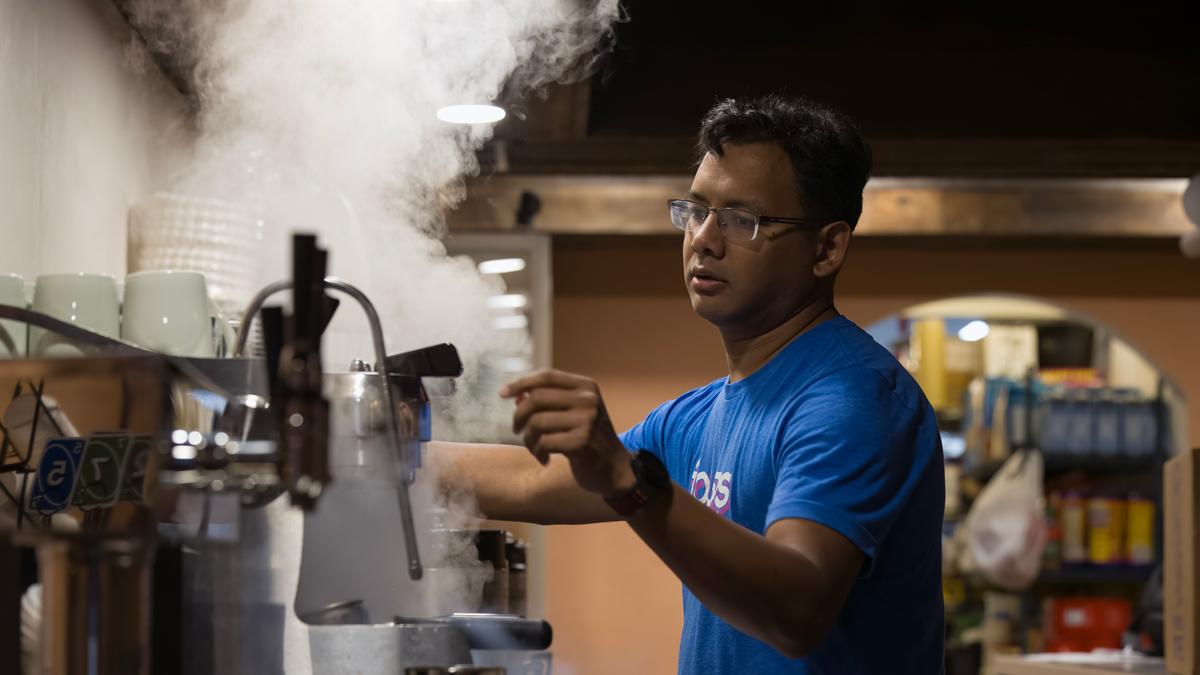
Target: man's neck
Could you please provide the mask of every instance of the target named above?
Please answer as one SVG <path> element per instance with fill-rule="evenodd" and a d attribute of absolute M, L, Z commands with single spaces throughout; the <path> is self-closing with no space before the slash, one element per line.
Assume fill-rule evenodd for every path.
<path fill-rule="evenodd" d="M 729 371 L 729 382 L 735 382 L 747 378 L 762 367 L 773 357 L 799 336 L 828 320 L 838 317 L 839 313 L 834 307 L 832 294 L 820 296 L 817 302 L 811 303 L 782 323 L 758 335 L 750 337 L 733 336 L 722 330 L 722 338 L 724 343 Z"/>

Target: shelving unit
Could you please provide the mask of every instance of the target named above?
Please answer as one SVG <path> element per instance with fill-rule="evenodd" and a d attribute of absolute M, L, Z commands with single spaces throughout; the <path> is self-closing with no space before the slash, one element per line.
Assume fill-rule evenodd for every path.
<path fill-rule="evenodd" d="M 1075 470 L 1100 474 L 1115 474 L 1153 471 L 1161 462 L 1160 456 L 1156 454 L 1133 456 L 1092 453 L 1066 454 L 1043 454 L 1044 473 L 1058 473 Z M 986 482 L 1002 467 L 1004 461 L 994 461 L 973 467 L 964 467 L 962 475 Z"/>
<path fill-rule="evenodd" d="M 1035 583 L 1040 584 L 1110 583 L 1144 583 L 1150 578 L 1154 571 L 1154 566 L 1115 566 L 1089 566 L 1067 567 L 1060 570 L 1043 570 Z"/>
<path fill-rule="evenodd" d="M 1153 406 L 1157 433 L 1154 452 L 1136 456 L 1094 453 L 1059 453 L 1043 454 L 1045 474 L 1081 471 L 1093 474 L 1110 475 L 1151 474 L 1151 483 L 1161 487 L 1154 493 L 1155 509 L 1155 564 L 1140 566 L 1110 565 L 1092 565 L 1066 566 L 1059 570 L 1043 570 L 1031 588 L 1021 593 L 1020 640 L 1022 650 L 1028 654 L 1028 631 L 1036 611 L 1035 594 L 1051 585 L 1107 584 L 1132 585 L 1139 594 L 1141 585 L 1149 581 L 1158 562 L 1163 559 L 1163 509 L 1161 490 L 1164 463 L 1169 454 L 1167 417 L 1163 394 L 1165 383 L 1160 377 Z M 1027 410 L 1026 419 L 1032 419 L 1031 411 Z"/>

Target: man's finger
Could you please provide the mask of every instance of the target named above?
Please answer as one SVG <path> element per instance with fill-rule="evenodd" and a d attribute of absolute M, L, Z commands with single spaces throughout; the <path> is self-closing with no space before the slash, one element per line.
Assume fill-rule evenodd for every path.
<path fill-rule="evenodd" d="M 571 411 L 540 411 L 530 417 L 528 422 L 523 428 L 523 441 L 526 447 L 532 450 L 541 436 L 548 433 L 554 433 L 569 430 L 580 424 L 581 417 L 578 413 Z"/>
<path fill-rule="evenodd" d="M 564 410 L 562 411 L 542 411 L 535 414 L 530 418 L 526 428 L 533 429 L 542 434 L 569 430 L 581 426 L 583 417 L 578 411 Z"/>
<path fill-rule="evenodd" d="M 545 434 L 541 435 L 531 449 L 535 456 L 555 454 L 563 454 L 568 456 L 578 450 L 584 445 L 586 438 L 577 428 L 572 430 Z"/>
<path fill-rule="evenodd" d="M 503 398 L 513 398 L 538 388 L 558 388 L 562 389 L 585 388 L 594 388 L 594 382 L 587 377 L 551 369 L 539 371 L 503 386 L 498 394 Z"/>
<path fill-rule="evenodd" d="M 520 399 L 513 417 L 513 433 L 520 433 L 526 425 L 530 417 L 538 412 L 550 410 L 566 410 L 578 404 L 579 400 L 579 393 L 573 390 L 546 388 L 533 390 Z"/>

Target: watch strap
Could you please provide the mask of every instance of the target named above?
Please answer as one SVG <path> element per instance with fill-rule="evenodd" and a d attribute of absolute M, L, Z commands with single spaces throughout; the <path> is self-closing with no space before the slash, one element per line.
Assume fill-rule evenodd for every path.
<path fill-rule="evenodd" d="M 656 497 L 661 491 L 662 487 L 656 484 L 649 476 L 645 466 L 641 460 L 643 455 L 652 454 L 642 451 L 631 457 L 631 466 L 637 481 L 633 487 L 624 494 L 604 500 L 620 516 L 627 517 L 633 514 Z M 646 458 L 651 461 L 657 461 L 656 457 L 651 456 Z"/>

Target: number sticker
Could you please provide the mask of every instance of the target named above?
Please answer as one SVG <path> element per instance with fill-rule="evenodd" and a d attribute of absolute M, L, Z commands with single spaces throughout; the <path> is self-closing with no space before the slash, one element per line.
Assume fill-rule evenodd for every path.
<path fill-rule="evenodd" d="M 121 500 L 141 504 L 144 500 L 144 485 L 147 466 L 150 459 L 150 453 L 153 436 L 146 435 L 133 437 L 127 456 L 124 469 L 125 475 Z"/>
<path fill-rule="evenodd" d="M 44 515 L 49 515 L 60 512 L 69 507 L 76 480 L 80 459 L 85 447 L 86 439 L 78 438 L 65 438 L 48 440 L 41 457 L 35 481 L 28 503 L 30 509 Z"/>
<path fill-rule="evenodd" d="M 131 440 L 130 436 L 103 435 L 90 437 L 84 450 L 73 501 L 74 505 L 86 510 L 111 506 L 117 502 L 121 495 L 124 464 Z"/>

